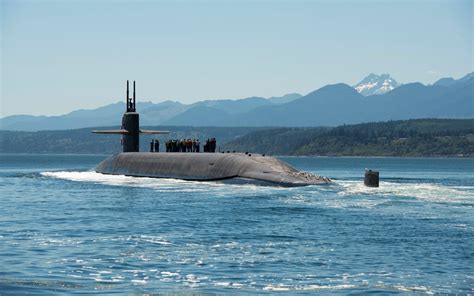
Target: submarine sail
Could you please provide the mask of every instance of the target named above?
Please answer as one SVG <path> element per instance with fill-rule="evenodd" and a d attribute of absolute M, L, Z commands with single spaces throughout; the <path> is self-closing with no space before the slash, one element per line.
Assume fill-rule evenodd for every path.
<path fill-rule="evenodd" d="M 122 134 L 122 140 L 123 152 L 139 152 L 139 138 L 140 134 L 168 134 L 169 131 L 141 130 L 139 126 L 139 115 L 136 111 L 136 85 L 134 80 L 133 83 L 133 97 L 129 97 L 129 82 L 127 79 L 126 102 L 126 111 L 122 118 L 122 124 L 120 130 L 94 130 L 93 133 L 108 134 Z"/>

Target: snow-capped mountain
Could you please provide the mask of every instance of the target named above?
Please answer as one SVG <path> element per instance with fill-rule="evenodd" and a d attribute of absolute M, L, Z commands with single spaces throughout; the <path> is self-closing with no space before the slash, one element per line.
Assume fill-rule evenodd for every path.
<path fill-rule="evenodd" d="M 384 94 L 396 88 L 401 85 L 394 79 L 387 74 L 378 75 L 371 73 L 361 81 L 357 84 L 353 86 L 359 93 L 365 96 L 376 95 Z"/>

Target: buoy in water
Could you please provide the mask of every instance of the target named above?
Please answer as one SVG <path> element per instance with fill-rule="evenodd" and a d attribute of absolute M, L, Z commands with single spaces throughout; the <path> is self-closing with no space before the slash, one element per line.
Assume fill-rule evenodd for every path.
<path fill-rule="evenodd" d="M 370 170 L 366 169 L 365 172 L 364 184 L 369 187 L 379 187 L 379 172 L 377 171 Z"/>

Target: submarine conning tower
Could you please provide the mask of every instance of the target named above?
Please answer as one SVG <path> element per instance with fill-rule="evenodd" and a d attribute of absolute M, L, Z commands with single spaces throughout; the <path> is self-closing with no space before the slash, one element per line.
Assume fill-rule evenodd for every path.
<path fill-rule="evenodd" d="M 139 136 L 140 132 L 139 123 L 139 115 L 136 111 L 136 85 L 134 80 L 133 83 L 133 95 L 132 99 L 129 95 L 129 82 L 127 79 L 126 105 L 126 111 L 123 115 L 121 129 L 128 131 L 122 135 L 122 140 L 123 152 L 139 152 Z"/>
<path fill-rule="evenodd" d="M 130 97 L 129 90 L 129 82 L 127 79 L 126 102 L 126 112 L 123 114 L 122 119 L 121 130 L 93 130 L 93 133 L 108 134 L 118 134 L 122 135 L 122 140 L 123 152 L 139 152 L 139 140 L 140 134 L 169 134 L 169 131 L 144 130 L 140 129 L 139 122 L 139 115 L 136 111 L 136 85 L 134 80 L 133 83 L 133 97 Z"/>

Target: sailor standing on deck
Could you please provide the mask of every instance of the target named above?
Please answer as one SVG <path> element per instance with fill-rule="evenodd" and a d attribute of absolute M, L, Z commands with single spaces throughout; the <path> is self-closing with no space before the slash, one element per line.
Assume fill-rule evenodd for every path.
<path fill-rule="evenodd" d="M 216 149 L 216 140 L 215 138 L 211 138 L 210 143 L 210 150 L 212 151 L 209 151 L 214 153 Z"/>
<path fill-rule="evenodd" d="M 191 139 L 188 139 L 187 142 L 187 148 L 188 152 L 194 152 L 192 151 L 193 149 L 193 144 Z"/>
<path fill-rule="evenodd" d="M 153 151 L 154 147 L 154 141 L 153 138 L 150 142 L 150 152 L 155 152 Z"/>
<path fill-rule="evenodd" d="M 157 138 L 154 142 L 154 148 L 155 152 L 159 152 L 159 146 L 160 144 L 158 139 Z"/>

